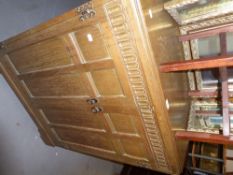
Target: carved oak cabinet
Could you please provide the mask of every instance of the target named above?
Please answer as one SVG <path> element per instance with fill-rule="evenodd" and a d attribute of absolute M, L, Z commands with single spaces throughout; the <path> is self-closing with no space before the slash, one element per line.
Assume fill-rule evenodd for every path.
<path fill-rule="evenodd" d="M 171 59 L 183 57 L 182 45 L 176 37 L 179 33 L 177 25 L 165 11 L 163 7 L 164 2 L 160 0 L 99 0 L 93 0 L 64 14 L 34 28 L 7 40 L 1 43 L 0 58 L 0 70 L 27 110 L 37 125 L 42 138 L 47 145 L 57 146 L 114 161 L 143 167 L 171 174 L 180 174 L 183 165 L 187 143 L 175 140 L 173 130 L 182 129 L 186 127 L 188 107 L 188 102 L 186 93 L 188 88 L 186 75 L 182 73 L 176 74 L 159 74 L 158 65 Z"/>

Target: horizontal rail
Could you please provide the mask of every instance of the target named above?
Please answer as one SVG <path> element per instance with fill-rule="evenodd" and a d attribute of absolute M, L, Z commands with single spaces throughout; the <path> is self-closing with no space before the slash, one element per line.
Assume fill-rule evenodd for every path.
<path fill-rule="evenodd" d="M 231 26 L 227 26 L 216 28 L 211 29 L 203 31 L 193 33 L 185 35 L 180 36 L 179 39 L 181 41 L 186 41 L 196 39 L 203 38 L 215 35 L 222 33 L 231 32 L 233 31 L 233 25 L 229 25 Z"/>
<path fill-rule="evenodd" d="M 224 160 L 223 159 L 215 158 L 216 157 L 211 157 L 203 155 L 189 153 L 188 155 L 191 157 L 201 158 L 202 159 L 211 160 L 219 162 L 222 162 L 223 164 Z"/>
<path fill-rule="evenodd" d="M 220 57 L 218 57 L 206 59 L 188 60 L 184 61 L 174 62 L 162 64 L 160 66 L 160 71 L 165 73 L 168 72 L 172 72 L 185 71 L 194 70 L 207 69 L 223 67 L 229 67 L 233 66 L 233 56 L 228 57 L 222 56 Z"/>
<path fill-rule="evenodd" d="M 210 175 L 223 175 L 223 174 L 215 172 L 210 172 L 212 171 L 205 170 L 198 168 L 191 167 L 190 169 L 193 171 L 195 171 L 209 174 Z M 197 173 L 196 172 L 196 174 L 197 174 Z"/>
<path fill-rule="evenodd" d="M 233 157 L 226 157 L 226 161 L 227 160 L 233 161 Z"/>
<path fill-rule="evenodd" d="M 201 91 L 196 90 L 192 91 L 189 91 L 188 95 L 192 97 L 201 98 L 215 98 L 221 96 L 221 93 L 217 91 L 213 90 L 203 90 Z M 229 92 L 229 97 L 233 97 L 233 92 Z"/>
<path fill-rule="evenodd" d="M 231 136 L 227 137 L 222 135 L 216 134 L 212 134 L 200 132 L 182 131 L 177 131 L 175 135 L 176 139 L 184 140 L 188 140 L 192 141 L 201 142 L 211 143 L 218 144 L 229 145 L 233 145 L 233 137 Z"/>

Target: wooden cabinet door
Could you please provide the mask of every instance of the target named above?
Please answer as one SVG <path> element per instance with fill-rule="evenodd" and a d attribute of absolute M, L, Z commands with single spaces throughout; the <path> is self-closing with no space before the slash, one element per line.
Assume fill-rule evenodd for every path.
<path fill-rule="evenodd" d="M 162 142 L 154 118 L 152 107 L 145 83 L 143 72 L 140 66 L 137 47 L 128 22 L 129 18 L 122 2 L 118 1 L 109 1 L 98 0 L 88 3 L 68 13 L 17 37 L 5 42 L 4 55 L 1 60 L 2 71 L 24 103 L 31 112 L 39 126 L 56 145 L 69 149 L 83 152 L 105 158 L 135 165 L 165 171 L 170 171 L 166 160 Z"/>

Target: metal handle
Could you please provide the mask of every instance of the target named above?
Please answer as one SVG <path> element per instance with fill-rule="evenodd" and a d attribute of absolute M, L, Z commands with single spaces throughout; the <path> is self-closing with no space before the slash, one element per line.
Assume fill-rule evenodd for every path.
<path fill-rule="evenodd" d="M 84 21 L 95 16 L 96 14 L 96 12 L 93 8 L 93 4 L 90 2 L 87 3 L 81 6 L 76 9 L 77 13 L 79 16 L 80 21 Z"/>
<path fill-rule="evenodd" d="M 96 107 L 92 107 L 91 110 L 93 113 L 97 113 L 102 112 L 102 109 L 100 107 L 94 106 Z"/>
<path fill-rule="evenodd" d="M 95 99 L 88 99 L 87 102 L 88 104 L 92 105 L 97 103 L 98 101 Z"/>

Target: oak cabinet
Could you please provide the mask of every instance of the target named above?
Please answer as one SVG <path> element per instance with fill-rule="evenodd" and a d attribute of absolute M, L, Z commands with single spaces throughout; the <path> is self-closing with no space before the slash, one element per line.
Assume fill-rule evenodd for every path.
<path fill-rule="evenodd" d="M 182 58 L 182 44 L 177 40 L 178 28 L 176 24 L 163 9 L 163 1 L 115 0 L 93 0 L 79 7 L 19 35 L 2 42 L 0 53 L 0 70 L 36 123 L 45 143 L 52 146 L 57 146 L 115 161 L 134 165 L 172 174 L 179 174 L 182 169 L 187 142 L 175 141 L 173 129 L 184 129 L 186 126 L 188 107 L 186 75 L 182 73 L 165 75 L 158 72 L 158 65 L 173 57 Z"/>

